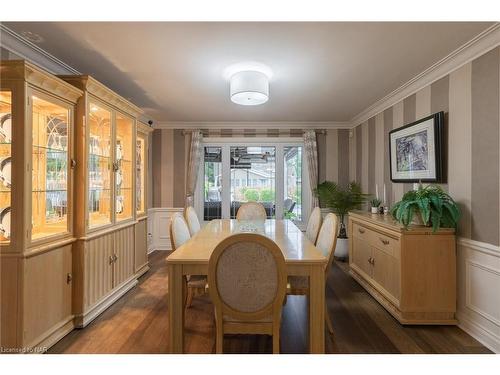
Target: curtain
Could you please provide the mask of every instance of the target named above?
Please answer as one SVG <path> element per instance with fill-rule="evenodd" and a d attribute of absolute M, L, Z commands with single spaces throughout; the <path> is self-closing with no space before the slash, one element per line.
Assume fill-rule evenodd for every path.
<path fill-rule="evenodd" d="M 202 132 L 198 130 L 193 130 L 195 131 L 191 131 L 191 137 L 189 153 L 189 157 L 187 173 L 186 198 L 185 203 L 186 207 L 193 206 L 194 202 L 194 196 L 196 185 L 199 169 L 201 163 L 202 151 L 202 138 L 203 140 Z"/>
<path fill-rule="evenodd" d="M 303 136 L 306 159 L 309 173 L 309 179 L 311 191 L 310 190 L 311 198 L 311 210 L 319 206 L 318 198 L 314 195 L 313 190 L 317 187 L 318 181 L 318 160 L 317 149 L 316 132 L 312 130 L 305 131 Z"/>

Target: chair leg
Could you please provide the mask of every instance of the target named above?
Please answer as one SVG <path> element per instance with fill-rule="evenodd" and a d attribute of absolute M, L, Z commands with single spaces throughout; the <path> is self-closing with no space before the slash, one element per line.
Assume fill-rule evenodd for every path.
<path fill-rule="evenodd" d="M 223 322 L 221 321 L 217 321 L 218 319 L 216 318 L 216 354 L 223 354 Z"/>
<path fill-rule="evenodd" d="M 332 334 L 333 336 L 333 332 L 334 333 L 332 324 L 328 310 L 326 306 L 325 307 L 325 318 L 328 329 L 331 335 Z"/>
<path fill-rule="evenodd" d="M 280 354 L 280 329 L 279 325 L 273 325 L 273 334 L 272 338 L 273 342 L 273 354 Z"/>

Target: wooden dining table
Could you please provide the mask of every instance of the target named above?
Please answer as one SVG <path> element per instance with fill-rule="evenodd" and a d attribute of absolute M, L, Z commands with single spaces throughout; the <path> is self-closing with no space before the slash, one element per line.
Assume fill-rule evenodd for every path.
<path fill-rule="evenodd" d="M 287 274 L 291 276 L 307 276 L 309 280 L 309 293 L 308 297 L 309 315 L 309 352 L 319 354 L 324 353 L 325 339 L 324 325 L 325 321 L 325 270 L 327 259 L 292 221 L 288 220 L 242 221 L 226 219 L 217 219 L 209 222 L 188 241 L 169 255 L 167 259 L 169 290 L 168 296 L 169 304 L 169 353 L 184 353 L 184 322 L 186 290 L 185 275 L 207 275 L 210 256 L 217 245 L 224 239 L 233 234 L 247 232 L 259 233 L 273 240 L 281 249 L 285 259 Z"/>

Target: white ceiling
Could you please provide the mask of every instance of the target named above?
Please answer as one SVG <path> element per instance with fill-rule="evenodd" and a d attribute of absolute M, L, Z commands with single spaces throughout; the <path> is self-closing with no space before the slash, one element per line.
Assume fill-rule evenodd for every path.
<path fill-rule="evenodd" d="M 315 23 L 148 23 L 141 22 L 99 23 L 11 23 L 3 23 L 17 33 L 29 31 L 40 35 L 44 40 L 37 45 L 82 73 L 90 74 L 144 109 L 148 115 L 161 122 L 167 121 L 206 122 L 275 121 L 314 122 L 347 121 L 363 110 L 453 51 L 491 25 L 491 23 L 347 23 L 343 22 Z M 238 106 L 229 100 L 229 83 L 223 77 L 225 67 L 243 61 L 257 61 L 268 65 L 273 71 L 270 87 L 270 100 L 264 105 L 252 107 Z"/>

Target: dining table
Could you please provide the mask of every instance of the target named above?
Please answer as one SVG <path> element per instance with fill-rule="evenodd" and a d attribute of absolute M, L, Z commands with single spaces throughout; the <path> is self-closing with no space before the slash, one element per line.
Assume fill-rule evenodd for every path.
<path fill-rule="evenodd" d="M 210 256 L 217 245 L 224 239 L 232 234 L 253 232 L 266 236 L 275 242 L 283 252 L 288 276 L 305 276 L 309 278 L 308 308 L 309 312 L 309 353 L 324 354 L 325 342 L 325 270 L 327 259 L 291 220 L 248 220 L 216 219 L 207 223 L 189 240 L 170 254 L 167 258 L 168 278 L 169 348 L 169 353 L 184 353 L 184 320 L 186 291 L 186 275 L 207 275 Z"/>

